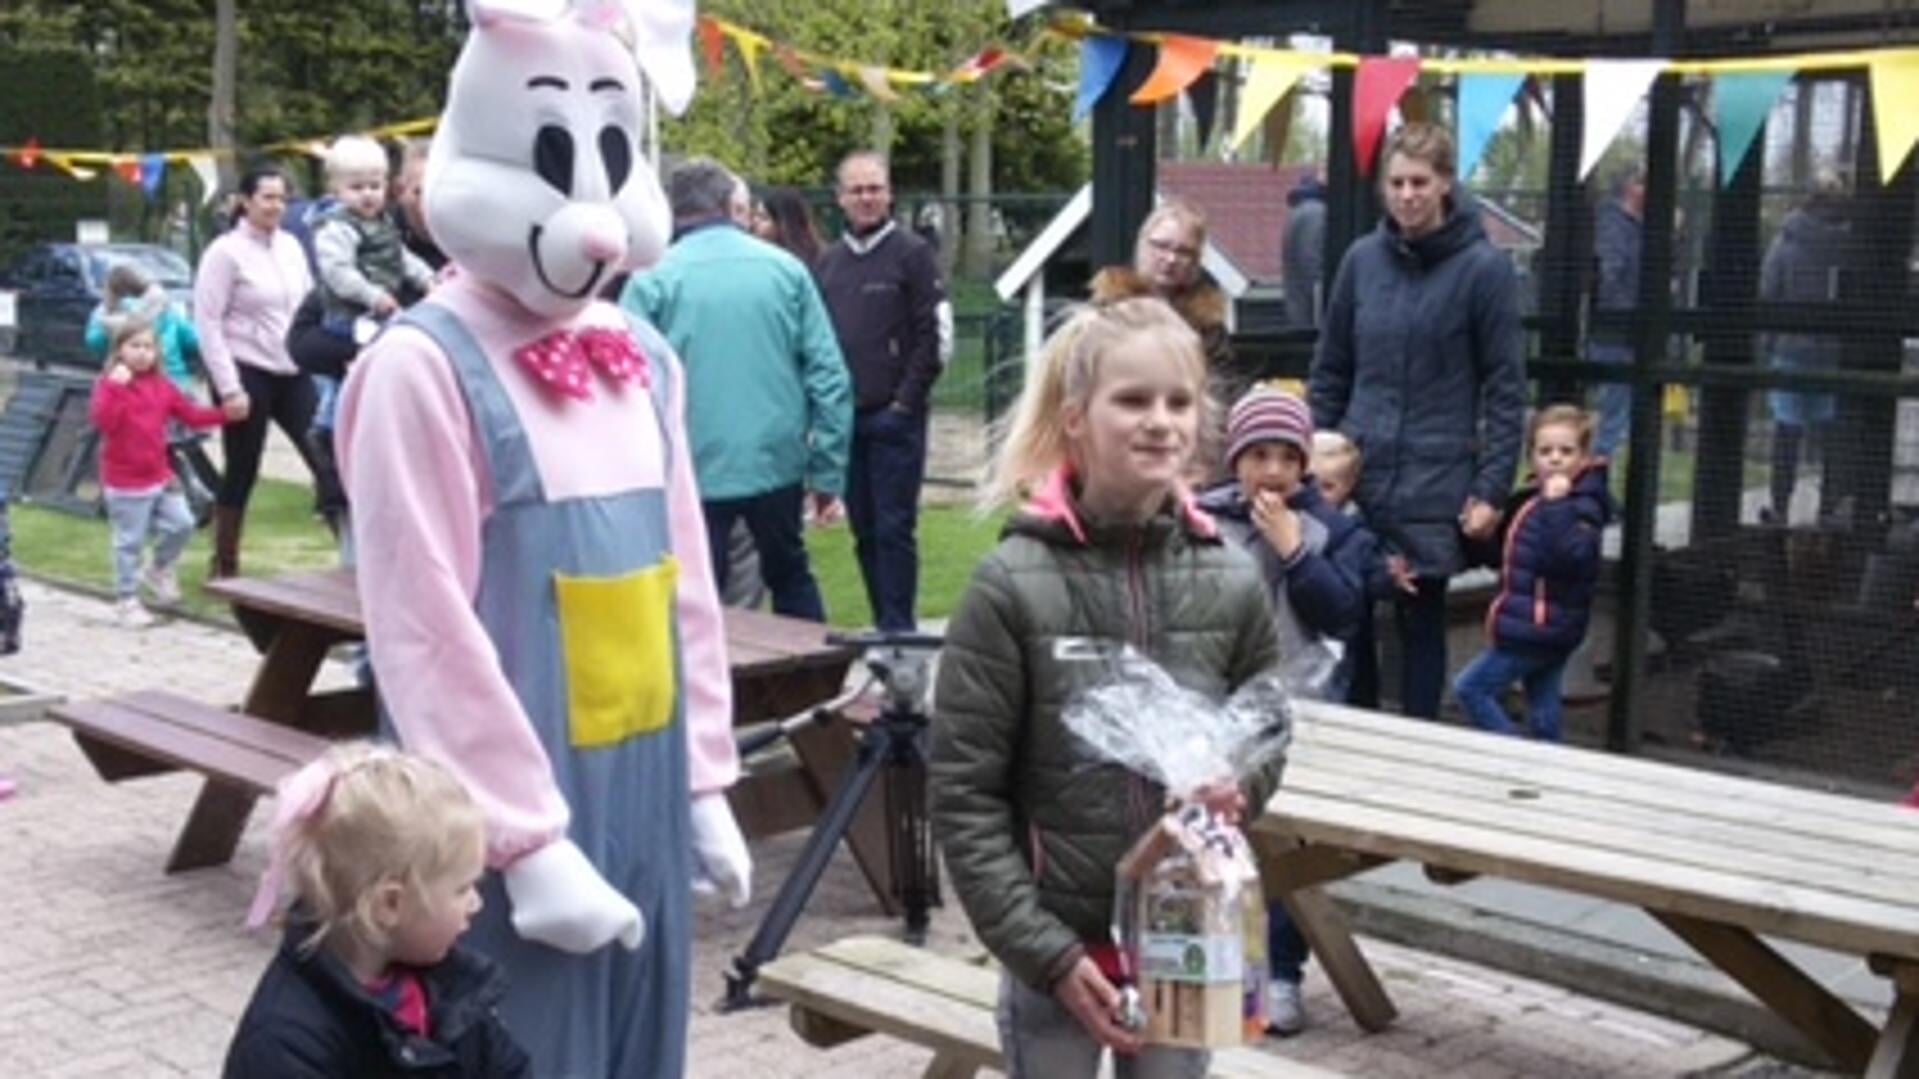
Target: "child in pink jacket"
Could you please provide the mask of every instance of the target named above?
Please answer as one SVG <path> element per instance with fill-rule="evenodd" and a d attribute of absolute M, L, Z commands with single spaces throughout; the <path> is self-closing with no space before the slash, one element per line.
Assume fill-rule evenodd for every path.
<path fill-rule="evenodd" d="M 141 605 L 138 593 L 143 583 L 156 606 L 173 606 L 181 599 L 174 567 L 194 528 L 193 518 L 171 468 L 167 451 L 169 418 L 195 428 L 212 428 L 244 417 L 246 404 L 236 398 L 225 409 L 203 406 L 189 400 L 158 370 L 159 346 L 151 323 L 130 320 L 115 331 L 110 345 L 107 369 L 95 386 L 90 407 L 91 422 L 100 431 L 99 470 L 112 532 L 118 619 L 122 625 L 136 629 L 152 624 L 153 618 Z M 155 539 L 151 566 L 141 574 L 142 555 L 150 533 Z"/>

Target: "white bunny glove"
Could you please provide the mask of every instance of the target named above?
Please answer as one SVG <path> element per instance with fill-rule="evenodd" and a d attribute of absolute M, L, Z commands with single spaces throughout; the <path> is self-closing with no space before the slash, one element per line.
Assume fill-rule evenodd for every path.
<path fill-rule="evenodd" d="M 750 901 L 752 864 L 745 840 L 732 813 L 725 794 L 718 792 L 698 795 L 692 800 L 690 816 L 694 876 L 693 890 L 700 895 L 725 894 L 734 908 L 744 907 Z"/>
<path fill-rule="evenodd" d="M 643 915 L 632 902 L 613 888 L 573 842 L 562 838 L 514 862 L 503 873 L 513 929 L 523 938 L 576 954 L 592 953 L 616 939 L 629 950 L 638 949 L 646 931 Z"/>

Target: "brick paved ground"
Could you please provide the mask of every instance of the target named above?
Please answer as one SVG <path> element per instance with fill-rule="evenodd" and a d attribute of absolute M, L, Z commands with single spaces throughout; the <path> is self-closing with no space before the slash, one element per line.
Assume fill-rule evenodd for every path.
<path fill-rule="evenodd" d="M 0 811 L 0 1077 L 216 1075 L 226 1041 L 270 947 L 240 925 L 264 851 L 257 818 L 234 866 L 168 878 L 159 869 L 196 788 L 188 777 L 168 777 L 109 787 L 95 779 L 61 727 L 31 722 L 0 729 L 0 769 L 19 779 L 22 792 Z M 1589 1000 L 1556 988 L 1399 947 L 1365 943 L 1403 1014 L 1391 1031 L 1368 1037 L 1353 1027 L 1320 977 L 1308 978 L 1308 1005 L 1318 1022 L 1306 1035 L 1271 1048 L 1285 1055 L 1368 1077 L 1447 1075 L 1449 1079 L 1805 1075 L 1752 1054 L 1746 1047 L 1656 1017 Z M 182 621 L 139 633 L 113 628 L 104 602 L 29 584 L 28 651 L 0 661 L 0 672 L 73 696 L 158 684 L 209 700 L 232 701 L 243 691 L 255 658 L 238 634 Z M 797 1041 L 776 1009 L 726 1015 L 716 1012 L 724 964 L 744 945 L 797 850 L 799 836 L 756 844 L 761 899 L 745 912 L 704 910 L 697 923 L 693 1073 L 702 1076 L 899 1076 L 917 1074 L 927 1055 L 875 1038 L 823 1053 Z M 804 948 L 850 932 L 887 931 L 851 862 L 842 856 L 830 870 L 791 944 Z M 972 946 L 962 916 L 950 908 L 936 918 L 932 947 L 957 953 Z"/>

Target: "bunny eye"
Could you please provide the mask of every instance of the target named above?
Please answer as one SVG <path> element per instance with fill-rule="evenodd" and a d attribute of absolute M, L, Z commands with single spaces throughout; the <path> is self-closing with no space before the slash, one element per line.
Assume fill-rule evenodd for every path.
<path fill-rule="evenodd" d="M 617 125 L 608 125 L 602 129 L 599 135 L 599 149 L 606 170 L 610 193 L 616 194 L 621 190 L 631 171 L 632 163 L 632 153 L 626 131 Z"/>
<path fill-rule="evenodd" d="M 542 179 L 561 194 L 570 196 L 572 192 L 575 151 L 572 136 L 565 128 L 555 125 L 544 125 L 537 132 L 534 149 L 533 162 L 535 170 Z"/>

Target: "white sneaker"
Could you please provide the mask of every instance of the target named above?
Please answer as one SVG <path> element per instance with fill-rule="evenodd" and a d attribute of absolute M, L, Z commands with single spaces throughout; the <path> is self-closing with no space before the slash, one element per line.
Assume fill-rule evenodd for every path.
<path fill-rule="evenodd" d="M 120 626 L 131 629 L 141 629 L 153 626 L 156 620 L 152 614 L 146 610 L 137 597 L 128 597 L 119 601 L 116 606 L 116 618 Z"/>
<path fill-rule="evenodd" d="M 151 566 L 142 574 L 142 582 L 156 605 L 163 607 L 177 606 L 183 600 L 174 566 Z"/>
<path fill-rule="evenodd" d="M 1268 985 L 1267 996 L 1268 1013 L 1267 1018 L 1268 1032 L 1281 1037 L 1290 1037 L 1301 1033 L 1307 1025 L 1300 984 L 1275 979 Z"/>

